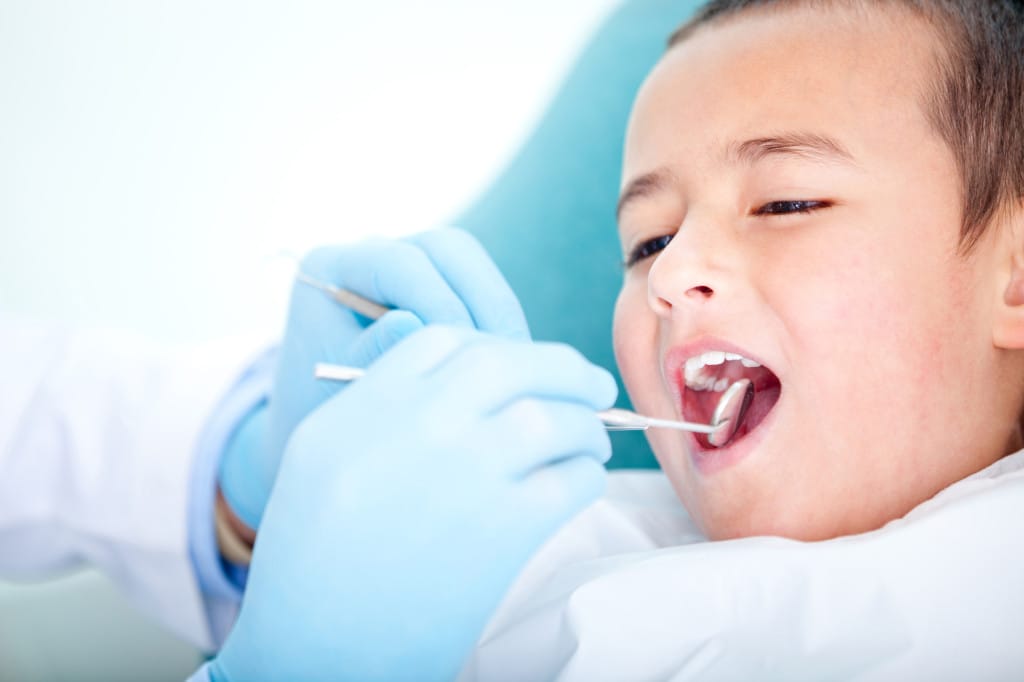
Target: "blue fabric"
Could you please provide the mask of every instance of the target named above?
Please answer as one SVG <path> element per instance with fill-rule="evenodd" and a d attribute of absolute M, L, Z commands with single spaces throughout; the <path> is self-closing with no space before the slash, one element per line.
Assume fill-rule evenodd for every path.
<path fill-rule="evenodd" d="M 569 342 L 592 361 L 614 371 L 621 387 L 611 345 L 612 310 L 621 279 L 621 256 L 615 219 L 624 135 L 631 104 L 642 81 L 665 50 L 668 37 L 702 3 L 695 0 L 635 0 L 624 4 L 605 21 L 579 58 L 544 117 L 516 157 L 487 191 L 453 223 L 475 234 L 492 256 L 522 302 L 534 339 Z M 658 467 L 642 433 L 613 433 L 614 454 L 610 468 Z M 628 407 L 625 391 L 620 389 L 620 406 Z"/>
<path fill-rule="evenodd" d="M 205 601 L 213 639 L 217 643 L 223 641 L 245 586 L 247 569 L 227 564 L 221 558 L 215 535 L 213 520 L 216 491 L 216 478 L 221 456 L 237 427 L 253 409 L 265 401 L 270 389 L 275 363 L 275 352 L 268 352 L 255 361 L 239 379 L 213 412 L 198 440 L 196 458 L 192 468 L 188 514 L 189 552 L 195 574 Z"/>

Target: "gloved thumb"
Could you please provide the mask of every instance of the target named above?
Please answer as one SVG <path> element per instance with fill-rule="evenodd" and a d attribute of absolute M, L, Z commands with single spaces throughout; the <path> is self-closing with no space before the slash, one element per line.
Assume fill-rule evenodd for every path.
<path fill-rule="evenodd" d="M 398 309 L 390 311 L 381 317 L 363 331 L 355 340 L 350 350 L 348 364 L 357 367 L 366 367 L 373 363 L 378 357 L 400 341 L 425 326 L 423 322 L 412 312 Z"/>

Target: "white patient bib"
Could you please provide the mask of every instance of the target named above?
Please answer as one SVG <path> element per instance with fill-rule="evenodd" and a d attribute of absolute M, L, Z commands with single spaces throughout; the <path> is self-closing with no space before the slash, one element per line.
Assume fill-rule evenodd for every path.
<path fill-rule="evenodd" d="M 460 680 L 901 680 L 1024 680 L 1024 452 L 1019 452 L 952 486 L 880 531 L 809 544 L 778 538 L 754 538 L 712 543 L 701 538 L 662 472 L 612 472 L 607 496 L 579 516 L 542 548 L 518 578 L 464 668 Z"/>

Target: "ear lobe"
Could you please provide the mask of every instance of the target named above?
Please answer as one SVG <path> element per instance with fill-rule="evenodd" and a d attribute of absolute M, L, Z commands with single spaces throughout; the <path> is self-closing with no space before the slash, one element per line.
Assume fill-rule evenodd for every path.
<path fill-rule="evenodd" d="M 1020 271 L 1015 268 L 1010 281 L 1004 293 L 1003 300 L 1005 305 L 1015 307 L 1024 305 L 1024 277 L 1020 277 Z"/>
<path fill-rule="evenodd" d="M 993 342 L 998 347 L 1010 350 L 1024 349 L 1024 233 L 1021 228 L 1021 212 L 1017 211 L 1012 218 L 1012 225 L 1007 229 L 1006 250 L 1002 253 L 1003 258 L 1009 261 L 1009 269 L 1003 271 L 1000 278 L 1005 284 L 1001 297 L 996 303 L 996 307 L 993 325 Z"/>

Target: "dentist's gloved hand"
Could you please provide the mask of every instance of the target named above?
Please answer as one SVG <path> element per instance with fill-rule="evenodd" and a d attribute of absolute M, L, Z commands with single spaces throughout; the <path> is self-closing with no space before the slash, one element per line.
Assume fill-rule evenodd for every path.
<path fill-rule="evenodd" d="M 346 309 L 312 286 L 297 281 L 293 288 L 287 325 L 280 351 L 274 386 L 268 403 L 253 413 L 239 430 L 223 458 L 220 473 L 220 486 L 231 509 L 249 528 L 257 529 L 277 471 L 279 460 L 293 429 L 304 417 L 344 385 L 314 380 L 313 366 L 320 361 L 364 368 L 398 341 L 427 324 L 437 323 L 477 329 L 511 339 L 529 339 L 527 325 L 519 302 L 482 246 L 468 233 L 455 229 L 439 229 L 398 241 L 378 239 L 349 246 L 320 248 L 305 257 L 301 270 L 316 280 L 342 287 L 395 309 L 374 322 Z M 337 433 L 339 446 L 345 442 L 344 434 Z"/>
<path fill-rule="evenodd" d="M 367 375 L 320 407 L 298 427 L 288 445 L 257 541 L 248 584 L 237 623 L 210 669 L 213 680 L 446 680 L 454 677 L 517 573 L 540 545 L 565 522 L 601 495 L 606 477 L 603 463 L 610 455 L 609 439 L 594 411 L 612 405 L 617 391 L 613 377 L 567 346 L 507 340 L 465 329 L 430 327 L 401 342 L 372 366 Z"/>

